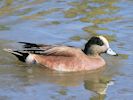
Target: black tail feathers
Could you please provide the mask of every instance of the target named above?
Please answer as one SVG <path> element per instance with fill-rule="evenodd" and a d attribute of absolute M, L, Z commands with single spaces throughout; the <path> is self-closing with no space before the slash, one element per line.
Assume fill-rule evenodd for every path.
<path fill-rule="evenodd" d="M 29 54 L 28 53 L 24 53 L 16 50 L 9 49 L 5 49 L 3 50 L 11 53 L 17 57 L 20 61 L 25 62 L 27 57 Z"/>
<path fill-rule="evenodd" d="M 23 44 L 23 47 L 26 48 L 33 48 L 34 47 L 38 48 L 42 45 L 40 43 L 39 45 L 37 44 L 25 42 L 17 42 Z"/>

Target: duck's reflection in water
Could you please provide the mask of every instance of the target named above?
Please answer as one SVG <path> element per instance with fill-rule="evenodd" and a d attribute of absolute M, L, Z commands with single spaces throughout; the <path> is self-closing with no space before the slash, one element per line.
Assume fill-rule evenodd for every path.
<path fill-rule="evenodd" d="M 99 79 L 95 80 L 85 80 L 84 83 L 84 87 L 85 89 L 93 92 L 97 94 L 93 96 L 92 96 L 90 100 L 104 100 L 107 92 L 108 87 L 114 84 L 114 81 L 110 79 L 112 78 L 107 77 L 100 77 Z"/>

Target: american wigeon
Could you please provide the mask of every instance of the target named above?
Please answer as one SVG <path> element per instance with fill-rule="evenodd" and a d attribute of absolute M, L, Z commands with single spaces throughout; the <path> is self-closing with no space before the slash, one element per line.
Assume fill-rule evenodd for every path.
<path fill-rule="evenodd" d="M 24 42 L 18 42 L 23 44 L 23 49 L 21 50 L 3 49 L 6 51 L 11 53 L 17 57 L 20 61 L 28 63 L 37 63 L 54 70 L 61 71 L 77 71 L 92 70 L 97 69 L 105 65 L 105 61 L 104 60 L 100 55 L 100 54 L 105 53 L 116 56 L 117 55 L 110 47 L 108 42 L 106 38 L 102 36 L 98 36 L 96 37 L 92 37 L 85 45 L 84 51 L 79 48 L 74 47 L 70 46 L 58 45 L 48 45 L 36 44 Z"/>

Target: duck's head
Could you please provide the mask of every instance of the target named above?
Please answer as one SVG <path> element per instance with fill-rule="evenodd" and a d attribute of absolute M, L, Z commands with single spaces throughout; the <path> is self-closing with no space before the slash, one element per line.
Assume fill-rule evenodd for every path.
<path fill-rule="evenodd" d="M 106 53 L 110 55 L 116 56 L 119 54 L 116 53 L 110 48 L 108 40 L 103 36 L 95 36 L 97 37 L 92 37 L 85 45 L 84 53 L 88 55 L 100 55 L 102 53 Z"/>

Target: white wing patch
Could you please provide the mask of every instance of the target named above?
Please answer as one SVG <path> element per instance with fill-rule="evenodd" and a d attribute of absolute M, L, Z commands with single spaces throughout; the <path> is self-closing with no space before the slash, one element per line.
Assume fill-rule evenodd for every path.
<path fill-rule="evenodd" d="M 36 62 L 36 60 L 35 60 L 33 55 L 31 54 L 29 54 L 26 59 L 26 63 L 31 64 L 35 64 Z"/>

